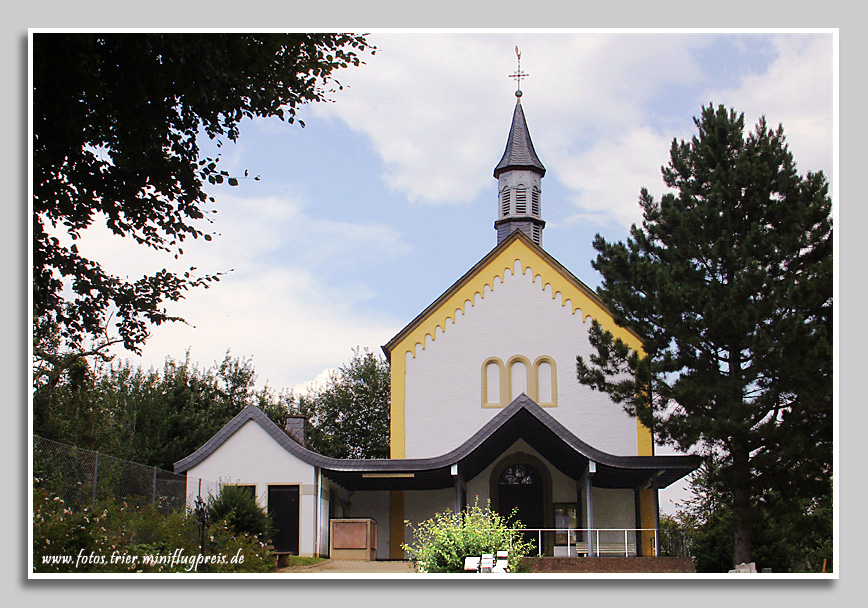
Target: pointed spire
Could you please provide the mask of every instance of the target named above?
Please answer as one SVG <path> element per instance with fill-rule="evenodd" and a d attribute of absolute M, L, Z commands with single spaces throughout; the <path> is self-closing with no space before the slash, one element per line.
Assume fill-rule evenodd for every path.
<path fill-rule="evenodd" d="M 513 169 L 525 169 L 537 172 L 541 177 L 545 175 L 546 170 L 536 154 L 531 139 L 522 107 L 519 99 L 516 104 L 506 147 L 502 158 L 494 170 L 494 177 L 498 178 L 502 172 Z"/>
<path fill-rule="evenodd" d="M 521 69 L 519 48 L 515 47 L 518 61 L 518 70 L 509 77 L 517 79 L 518 85 L 515 95 L 517 99 L 506 147 L 503 156 L 494 170 L 494 178 L 498 180 L 498 210 L 494 227 L 497 233 L 497 243 L 501 242 L 516 230 L 523 232 L 537 245 L 542 246 L 542 233 L 545 223 L 541 215 L 541 181 L 546 171 L 534 149 L 521 103 L 521 79 L 527 76 Z"/>

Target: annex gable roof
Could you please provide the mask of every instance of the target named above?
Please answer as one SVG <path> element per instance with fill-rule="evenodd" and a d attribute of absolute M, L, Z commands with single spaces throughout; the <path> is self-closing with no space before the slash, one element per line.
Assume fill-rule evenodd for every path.
<path fill-rule="evenodd" d="M 252 405 L 246 407 L 197 451 L 174 464 L 175 473 L 185 473 L 211 455 L 243 425 L 251 421 L 263 428 L 281 447 L 300 460 L 322 470 L 323 475 L 351 490 L 422 489 L 436 489 L 454 486 L 453 465 L 464 479 L 471 479 L 497 459 L 502 452 L 516 441 L 522 439 L 565 474 L 579 480 L 592 460 L 597 470 L 592 476 L 592 484 L 597 487 L 622 488 L 665 487 L 697 468 L 702 460 L 696 456 L 616 456 L 597 450 L 574 435 L 523 393 L 494 417 L 458 448 L 438 457 L 410 459 L 338 459 L 325 456 L 303 447 L 292 439 L 258 408 Z"/>

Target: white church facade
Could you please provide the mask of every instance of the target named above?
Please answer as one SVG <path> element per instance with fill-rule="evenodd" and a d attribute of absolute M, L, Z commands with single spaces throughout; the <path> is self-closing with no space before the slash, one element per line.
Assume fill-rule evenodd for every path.
<path fill-rule="evenodd" d="M 252 486 L 258 501 L 272 512 L 278 531 L 274 542 L 276 550 L 308 556 L 329 554 L 333 520 L 352 518 L 376 521 L 376 559 L 405 559 L 401 545 L 413 539 L 405 521 L 418 523 L 446 509 L 458 510 L 469 504 L 487 505 L 505 515 L 515 511 L 541 555 L 615 554 L 655 556 L 659 521 L 657 492 L 691 472 L 700 464 L 696 456 L 656 456 L 651 433 L 606 396 L 578 383 L 575 369 L 576 355 L 591 356 L 588 332 L 592 318 L 639 351 L 643 345 L 634 333 L 616 325 L 600 298 L 542 248 L 542 180 L 546 171 L 533 148 L 519 92 L 506 149 L 493 174 L 498 181 L 496 229 L 497 245 L 383 347 L 391 366 L 391 459 L 343 460 L 323 456 L 304 447 L 303 433 L 279 428 L 254 406 L 247 407 L 195 453 L 175 464 L 176 472 L 186 473 L 190 487 L 200 479 Z"/>

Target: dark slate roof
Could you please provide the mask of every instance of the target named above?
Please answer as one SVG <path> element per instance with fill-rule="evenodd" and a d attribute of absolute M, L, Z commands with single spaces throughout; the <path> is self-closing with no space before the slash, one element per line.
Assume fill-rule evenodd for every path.
<path fill-rule="evenodd" d="M 522 394 L 496 415 L 469 439 L 453 451 L 438 457 L 410 459 L 337 459 L 324 456 L 300 446 L 255 406 L 248 406 L 196 452 L 175 464 L 175 473 L 183 473 L 204 460 L 246 422 L 254 421 L 288 452 L 304 462 L 322 469 L 323 475 L 351 490 L 420 489 L 446 488 L 454 484 L 450 468 L 455 464 L 464 479 L 471 479 L 498 458 L 500 454 L 517 440 L 522 439 L 568 476 L 579 480 L 591 459 L 596 463 L 596 472 L 592 477 L 594 486 L 612 488 L 634 488 L 647 487 L 656 479 L 656 486 L 662 489 L 699 467 L 701 460 L 696 456 L 614 456 L 596 449 L 580 440 L 526 395 Z"/>
<path fill-rule="evenodd" d="M 536 154 L 531 139 L 521 104 L 517 101 L 505 151 L 502 158 L 494 170 L 494 177 L 498 178 L 501 173 L 510 169 L 530 169 L 544 176 L 546 170 Z"/>

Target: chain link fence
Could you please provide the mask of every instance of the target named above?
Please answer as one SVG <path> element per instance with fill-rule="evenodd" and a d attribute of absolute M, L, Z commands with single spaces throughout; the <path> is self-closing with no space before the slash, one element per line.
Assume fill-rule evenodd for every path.
<path fill-rule="evenodd" d="M 219 489 L 219 483 L 195 478 L 189 479 L 184 475 L 117 458 L 98 452 L 67 445 L 34 435 L 33 454 L 33 468 L 34 486 L 48 491 L 59 497 L 72 509 L 81 509 L 93 505 L 100 500 L 112 498 L 145 504 L 154 504 L 164 512 L 179 511 L 193 505 L 197 496 L 202 496 L 203 500 L 210 494 L 216 494 Z"/>

